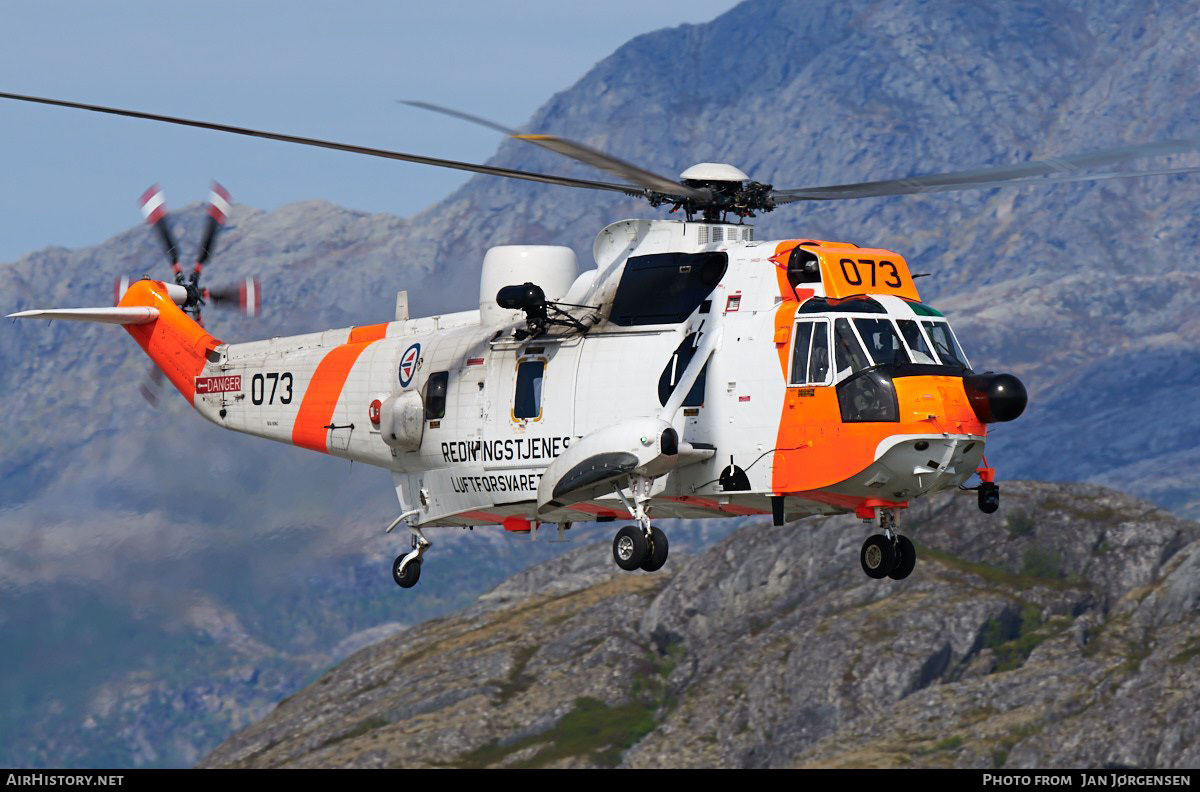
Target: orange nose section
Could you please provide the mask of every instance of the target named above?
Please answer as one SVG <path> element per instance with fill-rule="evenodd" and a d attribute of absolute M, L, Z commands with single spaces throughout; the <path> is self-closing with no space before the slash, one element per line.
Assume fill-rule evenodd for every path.
<path fill-rule="evenodd" d="M 979 420 L 971 406 L 961 378 L 949 376 L 919 376 L 915 377 L 899 377 L 894 380 L 899 408 L 900 424 L 919 424 L 924 427 L 923 431 L 934 431 L 955 434 L 981 435 L 985 433 L 985 425 Z M 911 433 L 907 431 L 895 431 L 888 434 Z"/>
<path fill-rule="evenodd" d="M 159 319 L 147 325 L 126 325 L 125 328 L 156 365 L 189 402 L 193 403 L 195 392 L 195 379 L 203 370 L 209 351 L 221 343 L 194 321 L 171 300 L 163 283 L 151 280 L 141 280 L 132 284 L 121 299 L 119 306 L 150 306 L 159 309 Z"/>
<path fill-rule="evenodd" d="M 948 376 L 917 376 L 894 378 L 898 409 L 898 422 L 843 422 L 835 387 L 787 388 L 772 467 L 772 488 L 777 493 L 801 493 L 831 486 L 857 475 L 873 463 L 881 443 L 895 435 L 936 435 L 945 434 L 985 436 L 987 427 L 975 416 L 968 400 L 961 378 Z"/>

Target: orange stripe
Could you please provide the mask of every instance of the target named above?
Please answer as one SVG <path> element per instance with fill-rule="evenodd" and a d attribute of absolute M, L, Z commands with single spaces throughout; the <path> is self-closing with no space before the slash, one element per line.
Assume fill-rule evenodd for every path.
<path fill-rule="evenodd" d="M 305 393 L 294 424 L 292 441 L 297 446 L 328 454 L 328 425 L 332 423 L 338 401 L 346 381 L 354 364 L 370 342 L 341 345 L 331 350 L 322 360 L 315 371 Z"/>
<path fill-rule="evenodd" d="M 151 306 L 158 309 L 159 317 L 155 322 L 145 325 L 126 325 L 125 328 L 157 366 L 190 403 L 194 401 L 196 377 L 201 374 L 206 363 L 206 353 L 220 343 L 187 315 L 169 298 L 162 283 L 149 280 L 140 280 L 131 284 L 119 304 L 123 306 Z"/>
<path fill-rule="evenodd" d="M 383 339 L 386 334 L 388 323 L 372 325 L 352 328 L 348 339 L 348 343 L 363 343 Z"/>

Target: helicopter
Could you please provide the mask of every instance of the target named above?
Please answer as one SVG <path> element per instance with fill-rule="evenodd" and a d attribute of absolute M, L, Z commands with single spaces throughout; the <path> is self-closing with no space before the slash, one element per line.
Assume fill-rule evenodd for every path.
<path fill-rule="evenodd" d="M 852 513 L 872 526 L 859 554 L 869 578 L 903 580 L 915 570 L 916 549 L 899 530 L 900 515 L 913 500 L 937 493 L 972 488 L 984 513 L 997 511 L 1001 491 L 984 453 L 990 424 L 1018 419 L 1028 402 L 1025 385 L 1012 374 L 975 370 L 944 314 L 922 301 L 905 257 L 898 252 L 803 236 L 759 241 L 747 220 L 784 204 L 1197 172 L 1200 167 L 1115 170 L 1132 160 L 1197 150 L 1200 138 L 1150 143 L 996 167 L 840 185 L 778 189 L 724 163 L 698 163 L 673 180 L 572 140 L 513 130 L 477 116 L 419 101 L 406 104 L 476 123 L 607 172 L 621 182 L 590 180 L 449 160 L 130 110 L 0 92 L 0 98 L 123 116 L 573 188 L 621 193 L 680 214 L 680 219 L 626 219 L 609 224 L 594 238 L 594 267 L 582 268 L 568 246 L 510 244 L 491 247 L 482 262 L 477 309 L 413 319 L 401 290 L 392 321 L 232 344 L 214 338 L 200 321 L 202 306 L 231 290 L 206 291 L 199 283 L 230 197 L 215 192 L 197 266 L 185 276 L 158 192 L 143 196 L 143 211 L 163 241 L 174 278 L 124 282 L 113 307 L 26 310 L 9 316 L 121 324 L 199 415 L 221 427 L 389 470 L 400 509 L 385 531 L 407 525 L 411 546 L 392 561 L 392 578 L 403 589 L 418 583 L 431 526 L 494 526 L 525 535 L 554 524 L 560 536 L 576 522 L 625 522 L 612 539 L 613 562 L 624 571 L 658 571 L 668 558 L 669 538 L 655 519 L 769 516 L 776 525 L 814 515 Z M 242 310 L 262 293 L 249 279 L 239 288 Z"/>

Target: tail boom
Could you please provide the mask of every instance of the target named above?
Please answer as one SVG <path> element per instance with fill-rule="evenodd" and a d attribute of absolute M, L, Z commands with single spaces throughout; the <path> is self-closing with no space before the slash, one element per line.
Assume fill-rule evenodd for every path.
<path fill-rule="evenodd" d="M 206 331 L 175 304 L 166 284 L 147 279 L 132 283 L 121 299 L 118 308 L 149 308 L 157 311 L 158 318 L 147 324 L 126 324 L 125 329 L 191 405 L 195 396 L 195 378 L 201 374 L 207 361 L 216 354 L 212 351 L 222 343 Z"/>

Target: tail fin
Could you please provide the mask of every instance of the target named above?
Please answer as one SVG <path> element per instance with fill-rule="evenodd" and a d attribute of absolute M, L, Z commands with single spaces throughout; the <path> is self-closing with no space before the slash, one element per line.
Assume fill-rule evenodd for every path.
<path fill-rule="evenodd" d="M 221 343 L 177 306 L 175 290 L 183 291 L 180 286 L 144 279 L 131 284 L 122 297 L 118 306 L 113 308 L 59 309 L 25 311 L 10 315 L 10 318 L 38 318 L 96 322 L 122 325 L 177 389 L 192 403 L 195 393 L 195 378 L 201 374 L 206 363 L 217 359 L 213 349 Z"/>

